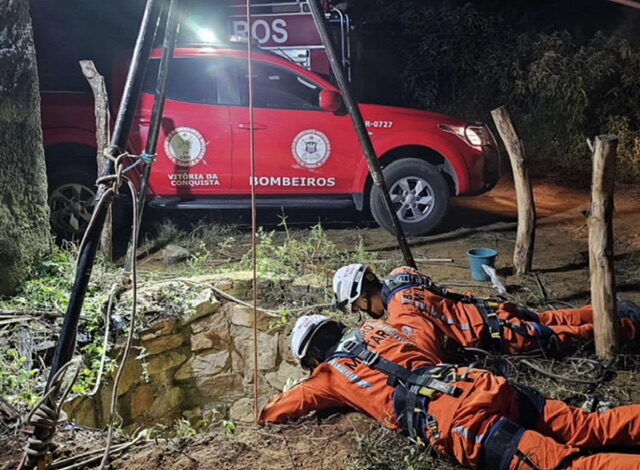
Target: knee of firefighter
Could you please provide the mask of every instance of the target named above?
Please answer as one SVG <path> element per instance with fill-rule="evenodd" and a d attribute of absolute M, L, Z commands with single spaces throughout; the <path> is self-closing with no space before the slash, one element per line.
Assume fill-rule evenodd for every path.
<path fill-rule="evenodd" d="M 512 384 L 518 393 L 518 423 L 528 429 L 534 428 L 543 412 L 546 402 L 546 397 L 539 391 L 530 387 L 517 384 Z"/>
<path fill-rule="evenodd" d="M 563 461 L 568 461 L 571 457 L 579 452 L 577 448 L 561 444 L 552 439 L 534 431 L 524 431 L 517 448 L 518 452 L 512 458 L 509 467 L 510 470 L 534 468 L 540 470 L 556 470 Z"/>

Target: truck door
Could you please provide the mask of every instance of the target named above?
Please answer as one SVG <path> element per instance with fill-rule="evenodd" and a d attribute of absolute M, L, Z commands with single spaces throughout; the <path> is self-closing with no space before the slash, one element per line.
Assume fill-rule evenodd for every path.
<path fill-rule="evenodd" d="M 239 98 L 236 86 L 230 86 L 232 78 L 229 74 L 227 64 L 223 58 L 207 56 L 174 58 L 170 71 L 167 95 L 157 149 L 157 158 L 150 177 L 150 192 L 156 196 L 216 195 L 230 190 L 232 181 L 232 165 L 231 158 L 232 138 L 228 105 L 239 105 Z M 143 148 L 148 133 L 153 103 L 153 92 L 160 59 L 151 59 L 149 65 L 139 109 L 137 135 L 133 136 L 139 149 Z"/>
<path fill-rule="evenodd" d="M 256 171 L 255 183 L 258 194 L 319 194 L 330 195 L 351 193 L 356 162 L 361 158 L 354 130 L 348 115 L 339 115 L 321 110 L 319 106 L 320 86 L 305 76 L 285 67 L 265 62 L 255 61 L 253 68 L 254 83 Z M 250 162 L 248 92 L 249 87 L 246 60 L 238 60 L 235 65 L 242 106 L 231 108 L 231 115 L 234 138 L 233 161 L 234 169 L 233 186 L 244 192 L 250 192 Z"/>

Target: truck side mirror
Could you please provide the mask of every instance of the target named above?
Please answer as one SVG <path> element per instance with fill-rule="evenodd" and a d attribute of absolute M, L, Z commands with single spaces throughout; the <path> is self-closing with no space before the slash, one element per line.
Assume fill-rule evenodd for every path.
<path fill-rule="evenodd" d="M 337 92 L 332 90 L 321 90 L 319 97 L 319 104 L 321 109 L 325 111 L 334 113 L 341 109 L 343 102 L 341 95 Z"/>

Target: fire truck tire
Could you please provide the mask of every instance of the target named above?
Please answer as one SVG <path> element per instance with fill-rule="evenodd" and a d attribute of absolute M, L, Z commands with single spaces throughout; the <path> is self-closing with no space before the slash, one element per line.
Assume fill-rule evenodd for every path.
<path fill-rule="evenodd" d="M 442 221 L 449 210 L 450 196 L 448 184 L 440 172 L 432 165 L 420 159 L 412 158 L 404 158 L 391 163 L 383 171 L 384 176 L 394 208 L 406 235 L 411 236 L 425 235 L 435 230 Z M 394 232 L 391 220 L 386 210 L 382 196 L 377 187 L 373 187 L 370 193 L 370 204 L 371 212 L 376 222 L 387 231 Z"/>
<path fill-rule="evenodd" d="M 88 165 L 71 168 L 67 168 L 51 173 L 48 178 L 48 204 L 50 208 L 50 219 L 52 231 L 58 241 L 67 240 L 80 240 L 91 218 L 95 204 L 96 188 L 95 184 L 96 176 L 96 169 Z M 113 221 L 113 231 L 119 230 L 126 225 L 130 225 L 130 221 L 125 222 L 125 218 L 130 218 L 130 212 L 127 208 L 130 198 L 119 196 L 114 198 Z"/>
<path fill-rule="evenodd" d="M 58 240 L 77 240 L 81 238 L 91 217 L 95 203 L 96 188 L 95 183 L 96 176 L 95 168 L 79 166 L 72 168 L 67 167 L 49 174 L 48 183 L 48 202 L 51 214 L 51 229 Z"/>

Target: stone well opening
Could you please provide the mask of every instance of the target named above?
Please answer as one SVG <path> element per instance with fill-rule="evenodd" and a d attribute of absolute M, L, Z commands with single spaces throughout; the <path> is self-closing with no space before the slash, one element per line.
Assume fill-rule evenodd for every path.
<path fill-rule="evenodd" d="M 214 288 L 244 300 L 251 297 L 252 287 L 251 272 L 238 272 L 201 276 L 147 284 L 138 289 L 139 328 L 132 352 L 126 363 L 118 390 L 117 410 L 119 421 L 125 429 L 171 423 L 184 418 L 195 424 L 205 419 L 224 418 L 239 422 L 252 422 L 254 418 L 254 355 L 253 351 L 254 317 L 251 308 L 223 298 Z M 305 374 L 296 364 L 290 352 L 288 340 L 291 326 L 286 317 L 258 312 L 258 368 L 260 405 L 284 389 L 286 384 L 301 379 Z M 276 306 L 286 293 L 289 305 L 293 297 L 300 306 L 326 301 L 328 279 L 313 275 L 294 279 L 264 279 L 258 281 L 260 305 Z M 101 428 L 107 426 L 115 370 L 109 372 L 95 395 L 75 397 L 65 404 L 64 409 L 70 421 L 82 426 Z M 126 333 L 123 329 L 119 334 L 110 356 L 119 364 Z M 121 296 L 116 313 L 125 317 L 130 308 L 131 292 Z"/>

